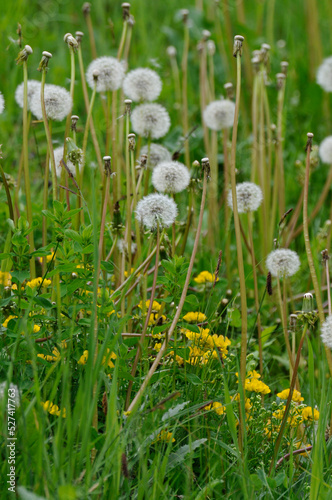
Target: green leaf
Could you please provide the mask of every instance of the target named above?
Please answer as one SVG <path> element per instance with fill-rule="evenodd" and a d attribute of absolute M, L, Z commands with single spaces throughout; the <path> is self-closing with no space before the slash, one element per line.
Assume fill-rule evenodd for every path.
<path fill-rule="evenodd" d="M 190 445 L 185 445 L 181 447 L 175 452 L 170 454 L 168 462 L 167 469 L 169 471 L 175 467 L 185 461 L 187 455 L 192 452 L 207 441 L 207 438 L 201 438 L 203 439 L 196 440 L 189 444 Z"/>
<path fill-rule="evenodd" d="M 79 243 L 83 242 L 82 241 L 82 238 L 80 234 L 79 233 L 75 231 L 70 229 L 66 229 L 64 232 L 65 236 L 69 237 L 70 238 Z"/>
<path fill-rule="evenodd" d="M 42 210 L 42 214 L 46 217 L 50 219 L 55 222 L 57 222 L 57 218 L 51 211 L 47 210 Z"/>
<path fill-rule="evenodd" d="M 6 258 L 11 258 L 11 254 L 7 253 L 1 253 L 0 256 L 0 261 L 3 260 L 8 259 Z"/>
<path fill-rule="evenodd" d="M 261 334 L 262 343 L 262 347 L 268 341 L 271 335 L 271 333 L 273 333 L 277 327 L 277 325 L 272 325 L 274 326 L 270 326 L 264 329 Z"/>
<path fill-rule="evenodd" d="M 199 303 L 199 301 L 196 295 L 191 294 L 186 297 L 185 302 L 187 304 L 189 304 L 193 306 L 197 306 Z"/>
<path fill-rule="evenodd" d="M 202 385 L 202 381 L 200 379 L 197 375 L 193 373 L 187 372 L 186 375 L 186 379 L 191 383 L 194 385 Z"/>
<path fill-rule="evenodd" d="M 21 283 L 30 277 L 30 272 L 28 271 L 11 271 L 11 275 L 15 282 Z"/>
<path fill-rule="evenodd" d="M 35 297 L 34 297 L 33 301 L 39 305 L 46 309 L 51 309 L 53 306 L 51 302 L 47 299 L 43 297 L 37 296 Z"/>
<path fill-rule="evenodd" d="M 235 328 L 240 328 L 242 324 L 241 315 L 240 311 L 237 309 L 228 309 L 229 319 L 229 325 Z"/>
<path fill-rule="evenodd" d="M 105 261 L 101 261 L 101 269 L 109 273 L 110 274 L 112 274 L 114 270 L 114 266 L 113 263 Z"/>

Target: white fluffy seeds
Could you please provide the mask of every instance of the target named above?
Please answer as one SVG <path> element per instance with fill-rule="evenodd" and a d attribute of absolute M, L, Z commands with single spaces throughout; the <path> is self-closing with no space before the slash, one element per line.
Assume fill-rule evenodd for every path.
<path fill-rule="evenodd" d="M 148 103 L 146 104 L 141 104 L 134 109 L 131 115 L 132 128 L 136 134 L 154 139 L 162 138 L 168 132 L 171 123 L 169 115 L 166 109 L 161 105 L 153 103 Z"/>
<path fill-rule="evenodd" d="M 321 143 L 319 147 L 319 155 L 323 163 L 332 164 L 332 136 L 327 136 Z"/>
<path fill-rule="evenodd" d="M 50 84 L 46 84 L 44 88 L 44 98 L 47 118 L 57 121 L 61 121 L 71 112 L 73 104 L 70 93 L 64 88 L 60 86 Z M 30 110 L 38 120 L 42 120 L 43 116 L 42 114 L 41 97 L 39 92 L 34 92 L 30 101 Z"/>
<path fill-rule="evenodd" d="M 87 69 L 86 75 L 86 79 L 89 86 L 93 89 L 95 84 L 94 75 L 95 69 L 98 73 L 97 86 L 96 88 L 97 92 L 103 92 L 116 90 L 120 88 L 122 84 L 125 72 L 124 65 L 115 58 L 107 56 L 102 57 L 98 58 L 91 62 Z"/>
<path fill-rule="evenodd" d="M 328 92 L 332 92 L 332 56 L 328 57 L 323 62 L 319 67 L 317 71 L 316 79 L 318 84 L 326 91 Z"/>
<path fill-rule="evenodd" d="M 126 76 L 123 83 L 123 88 L 124 94 L 135 102 L 146 101 L 154 101 L 159 97 L 162 87 L 162 82 L 158 74 L 154 71 L 148 68 L 139 68 L 129 72 Z"/>
<path fill-rule="evenodd" d="M 148 154 L 148 145 L 146 145 L 142 147 L 140 152 L 140 156 L 144 155 L 142 154 L 149 156 L 148 162 L 148 166 L 150 169 L 154 169 L 154 167 L 158 164 L 165 161 L 171 161 L 171 153 L 163 146 L 155 143 L 151 143 L 150 146 L 150 151 L 149 155 Z"/>
<path fill-rule="evenodd" d="M 27 85 L 27 93 L 28 109 L 30 109 L 30 104 L 34 94 L 40 95 L 40 92 L 41 84 L 39 81 L 35 80 L 28 80 Z M 23 82 L 17 86 L 15 93 L 15 99 L 18 105 L 22 108 L 23 108 L 24 95 L 24 82 Z"/>
<path fill-rule="evenodd" d="M 266 260 L 266 265 L 268 269 L 272 276 L 280 278 L 294 275 L 299 269 L 300 265 L 300 261 L 297 253 L 291 250 L 287 249 L 278 249 L 271 252 L 268 256 Z"/>
<path fill-rule="evenodd" d="M 152 178 L 152 183 L 156 190 L 162 192 L 173 193 L 177 193 L 182 191 L 188 187 L 190 180 L 190 173 L 186 166 L 179 162 L 175 161 L 169 162 L 163 162 L 158 164 L 153 171 Z"/>
<path fill-rule="evenodd" d="M 244 182 L 236 185 L 237 204 L 238 212 L 241 213 L 245 213 L 255 211 L 259 208 L 263 199 L 262 189 L 257 185 L 253 183 L 249 182 Z M 227 200 L 229 207 L 233 209 L 232 191 L 229 189 Z"/>
<path fill-rule="evenodd" d="M 165 195 L 159 194 L 150 194 L 139 201 L 136 208 L 136 217 L 139 222 L 151 230 L 156 229 L 158 224 L 160 228 L 164 227 L 168 227 L 174 222 L 178 212 L 177 210 L 177 206 L 174 200 Z"/>
<path fill-rule="evenodd" d="M 203 118 L 204 122 L 208 128 L 218 131 L 219 130 L 232 127 L 234 122 L 235 108 L 235 103 L 227 99 L 222 100 L 214 101 L 209 104 L 205 109 L 203 113 Z"/>
<path fill-rule="evenodd" d="M 331 349 L 332 349 L 332 315 L 329 315 L 321 326 L 321 337 L 323 344 Z"/>
<path fill-rule="evenodd" d="M 62 166 L 61 161 L 63 158 L 64 149 L 63 146 L 59 146 L 58 148 L 54 149 L 54 157 L 55 161 L 56 173 L 57 177 L 61 177 L 62 168 L 66 168 Z M 76 174 L 76 169 L 74 164 L 67 157 L 66 162 L 65 162 L 69 170 L 74 176 L 75 178 Z M 83 159 L 79 164 L 79 169 L 80 171 L 82 167 L 84 162 L 83 163 Z M 51 161 L 49 161 L 49 168 L 51 172 Z"/>

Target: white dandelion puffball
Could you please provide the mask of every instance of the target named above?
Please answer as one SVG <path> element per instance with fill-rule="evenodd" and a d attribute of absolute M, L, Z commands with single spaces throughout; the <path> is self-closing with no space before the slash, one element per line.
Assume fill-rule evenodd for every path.
<path fill-rule="evenodd" d="M 41 84 L 39 81 L 35 80 L 28 80 L 27 85 L 27 97 L 28 109 L 30 109 L 30 104 L 33 97 L 35 93 L 40 96 L 40 92 Z M 17 104 L 22 108 L 23 108 L 24 95 L 24 82 L 23 82 L 17 86 L 15 93 L 15 99 Z"/>
<path fill-rule="evenodd" d="M 140 156 L 144 155 L 143 154 L 148 156 L 148 164 L 148 168 L 153 169 L 158 164 L 165 161 L 171 161 L 172 156 L 170 152 L 163 146 L 155 143 L 151 143 L 150 145 L 150 149 L 149 156 L 148 153 L 148 145 L 146 145 L 142 147 L 140 152 Z"/>
<path fill-rule="evenodd" d="M 327 136 L 321 143 L 319 147 L 319 154 L 320 158 L 323 163 L 332 164 L 332 136 Z"/>
<path fill-rule="evenodd" d="M 123 239 L 118 239 L 117 244 L 118 249 L 121 254 L 128 254 L 128 242 Z M 131 254 L 135 254 L 137 250 L 137 244 L 133 242 L 131 242 Z"/>
<path fill-rule="evenodd" d="M 63 146 L 60 146 L 55 149 L 54 150 L 54 156 L 56 172 L 57 177 L 60 178 L 61 176 L 62 169 L 63 169 L 67 170 L 62 166 L 61 161 L 63 158 L 64 149 Z M 76 174 L 76 169 L 74 164 L 69 160 L 67 155 L 67 158 L 65 162 L 69 170 L 74 176 L 75 178 Z M 79 164 L 79 169 L 80 171 L 82 167 L 84 162 L 82 160 Z M 49 166 L 50 172 L 52 168 L 51 165 L 51 159 L 49 162 Z"/>
<path fill-rule="evenodd" d="M 169 162 L 163 162 L 158 164 L 153 171 L 152 178 L 152 183 L 155 189 L 161 192 L 176 193 L 180 192 L 184 190 L 188 187 L 190 180 L 190 173 L 187 167 L 183 164 L 174 160 Z"/>
<path fill-rule="evenodd" d="M 129 72 L 126 76 L 123 83 L 123 91 L 126 96 L 136 102 L 145 101 L 154 101 L 159 97 L 162 87 L 162 82 L 158 74 L 154 71 L 148 68 L 139 68 Z"/>
<path fill-rule="evenodd" d="M 233 126 L 234 121 L 235 109 L 235 103 L 227 99 L 221 99 L 223 100 L 214 101 L 209 104 L 205 109 L 203 113 L 203 120 L 207 127 L 213 130 L 217 131 L 225 128 L 229 128 Z"/>
<path fill-rule="evenodd" d="M 46 84 L 44 88 L 44 94 L 45 106 L 47 118 L 57 121 L 61 121 L 71 112 L 73 104 L 70 93 L 63 87 L 51 84 Z M 43 116 L 42 114 L 41 97 L 39 92 L 35 92 L 31 98 L 30 105 L 30 109 L 33 114 L 38 120 L 42 120 Z"/>
<path fill-rule="evenodd" d="M 131 115 L 132 128 L 136 134 L 154 139 L 158 139 L 164 136 L 168 132 L 171 123 L 169 115 L 166 109 L 162 105 L 153 103 L 147 103 L 136 106 Z"/>
<path fill-rule="evenodd" d="M 325 59 L 324 59 L 322 63 L 319 67 L 317 71 L 316 79 L 318 84 L 326 91 L 328 92 L 332 92 L 332 56 L 329 57 Z"/>
<path fill-rule="evenodd" d="M 168 227 L 173 224 L 178 213 L 177 206 L 173 199 L 163 194 L 150 194 L 139 201 L 136 208 L 136 219 L 143 225 L 152 230 L 157 228 L 157 223 L 161 227 Z"/>
<path fill-rule="evenodd" d="M 252 212 L 257 210 L 261 204 L 263 199 L 263 194 L 261 188 L 257 185 L 253 183 L 249 182 L 244 182 L 236 185 L 237 204 L 238 212 L 243 213 Z M 229 207 L 233 209 L 232 191 L 229 189 L 227 200 Z"/>
<path fill-rule="evenodd" d="M 0 384 L 0 400 L 1 402 L 4 398 L 5 400 L 5 405 L 9 404 L 13 401 L 16 407 L 20 407 L 20 398 L 19 389 L 15 384 L 11 383 L 8 385 L 6 381 Z M 9 399 L 12 400 L 12 401 L 8 401 Z M 8 391 L 6 390 L 8 387 Z"/>
<path fill-rule="evenodd" d="M 2 114 L 4 110 L 5 106 L 5 103 L 4 98 L 2 93 L 0 91 L 0 114 Z"/>
<path fill-rule="evenodd" d="M 332 315 L 329 315 L 321 326 L 321 337 L 323 344 L 331 349 L 332 349 Z"/>
<path fill-rule="evenodd" d="M 291 250 L 287 249 L 278 249 L 271 252 L 268 256 L 266 260 L 266 265 L 268 269 L 272 276 L 280 278 L 281 277 L 291 276 L 295 274 L 299 269 L 300 265 L 300 260 L 297 253 Z"/>
<path fill-rule="evenodd" d="M 108 56 L 104 56 L 96 59 L 91 62 L 87 69 L 86 74 L 86 78 L 87 82 L 91 89 L 94 89 L 95 82 L 94 77 L 94 72 L 98 70 L 98 76 L 96 90 L 98 92 L 102 92 L 118 90 L 121 87 L 125 73 L 125 68 L 123 64 L 113 57 Z"/>

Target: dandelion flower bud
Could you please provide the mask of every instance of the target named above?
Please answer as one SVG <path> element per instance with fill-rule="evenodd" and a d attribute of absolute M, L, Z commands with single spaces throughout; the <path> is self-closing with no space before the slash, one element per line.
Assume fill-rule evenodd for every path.
<path fill-rule="evenodd" d="M 48 118 L 57 121 L 62 121 L 71 111 L 73 103 L 70 93 L 63 87 L 51 84 L 46 84 L 44 88 L 44 95 L 46 114 Z M 36 92 L 31 97 L 30 107 L 31 111 L 39 121 L 43 118 L 40 93 Z"/>
<path fill-rule="evenodd" d="M 98 58 L 91 62 L 87 69 L 86 75 L 86 79 L 89 86 L 93 89 L 95 84 L 95 79 L 93 74 L 96 69 L 99 73 L 97 83 L 97 92 L 101 92 L 112 91 L 119 89 L 121 87 L 125 72 L 123 64 L 115 58 L 107 56 L 102 57 Z"/>
<path fill-rule="evenodd" d="M 57 177 L 60 178 L 61 176 L 62 168 L 66 168 L 62 166 L 61 161 L 63 158 L 64 149 L 63 146 L 59 146 L 58 148 L 54 149 L 54 157 Z M 65 162 L 67 166 L 69 171 L 75 176 L 76 174 L 76 169 L 74 163 L 69 159 L 68 154 L 67 154 Z M 83 165 L 84 161 L 84 160 L 82 155 L 81 155 L 76 158 L 79 168 L 80 171 Z M 51 172 L 51 161 L 49 161 L 49 168 Z"/>
<path fill-rule="evenodd" d="M 332 349 L 332 315 L 329 315 L 321 326 L 321 337 L 323 344 L 331 349 Z"/>
<path fill-rule="evenodd" d="M 5 103 L 4 98 L 2 93 L 0 91 L 0 114 L 2 114 L 4 110 L 5 106 Z"/>
<path fill-rule="evenodd" d="M 255 211 L 258 209 L 262 202 L 263 196 L 261 188 L 257 185 L 253 183 L 249 182 L 244 182 L 236 185 L 237 205 L 239 213 L 243 213 Z M 232 191 L 229 189 L 227 200 L 229 207 L 233 209 Z"/>
<path fill-rule="evenodd" d="M 152 183 L 156 190 L 162 192 L 173 193 L 177 193 L 182 191 L 188 187 L 190 180 L 190 173 L 186 166 L 180 162 L 174 161 L 169 162 L 163 162 L 158 164 L 153 171 L 152 179 Z"/>
<path fill-rule="evenodd" d="M 332 92 L 332 56 L 328 57 L 323 62 L 319 67 L 317 72 L 316 79 L 317 83 L 326 91 L 328 92 Z"/>
<path fill-rule="evenodd" d="M 332 136 L 327 136 L 321 143 L 319 147 L 319 155 L 323 163 L 332 164 Z"/>
<path fill-rule="evenodd" d="M 155 143 L 151 143 L 150 146 L 149 162 L 148 165 L 150 169 L 155 169 L 156 165 L 162 162 L 170 162 L 171 160 L 171 153 L 163 146 Z M 148 145 L 146 145 L 142 147 L 140 152 L 140 156 L 144 155 L 148 155 Z"/>
<path fill-rule="evenodd" d="M 166 109 L 161 105 L 153 103 L 149 103 L 145 104 L 142 104 L 136 107 L 133 111 L 131 117 L 132 126 L 135 133 L 139 135 L 156 139 L 163 137 L 168 132 L 171 123 L 169 115 Z"/>
<path fill-rule="evenodd" d="M 158 74 L 154 71 L 148 68 L 137 68 L 137 69 L 130 71 L 126 76 L 123 83 L 123 88 L 124 94 L 134 101 L 136 102 L 143 101 L 154 101 L 159 97 L 162 87 L 162 82 Z"/>
<path fill-rule="evenodd" d="M 168 227 L 173 224 L 178 213 L 176 204 L 173 199 L 165 195 L 159 194 L 150 194 L 139 201 L 136 208 L 136 219 L 143 225 L 152 230 L 156 229 L 158 224 L 161 227 Z"/>
<path fill-rule="evenodd" d="M 203 118 L 204 122 L 208 128 L 218 131 L 219 130 L 232 127 L 234 122 L 235 108 L 235 104 L 231 101 L 227 99 L 222 100 L 214 101 L 209 104 L 205 109 L 203 113 Z"/>
<path fill-rule="evenodd" d="M 30 111 L 30 106 L 31 100 L 34 94 L 40 95 L 40 90 L 41 84 L 39 81 L 35 80 L 28 80 L 27 84 L 28 94 L 28 108 Z M 18 105 L 22 108 L 23 108 L 24 95 L 24 82 L 23 82 L 17 86 L 15 93 L 15 99 Z"/>
<path fill-rule="evenodd" d="M 294 275 L 299 269 L 300 265 L 300 261 L 297 253 L 291 250 L 287 249 L 278 249 L 271 252 L 268 256 L 266 260 L 266 265 L 268 269 L 272 276 L 280 278 Z"/>

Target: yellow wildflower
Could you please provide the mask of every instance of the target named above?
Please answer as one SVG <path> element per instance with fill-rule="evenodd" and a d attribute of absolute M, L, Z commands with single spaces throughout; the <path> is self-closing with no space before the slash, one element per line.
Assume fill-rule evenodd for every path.
<path fill-rule="evenodd" d="M 46 256 L 46 263 L 49 263 L 52 259 L 55 254 L 54 253 L 53 251 L 52 253 Z M 44 257 L 40 257 L 40 262 L 43 263 L 44 259 Z"/>
<path fill-rule="evenodd" d="M 155 440 L 154 440 L 152 444 L 157 442 L 160 441 L 170 442 L 169 441 L 175 442 L 175 438 L 173 438 L 173 434 L 172 433 L 167 431 L 168 430 L 162 430 L 157 436 Z"/>
<path fill-rule="evenodd" d="M 61 357 L 60 353 L 57 348 L 54 348 L 52 351 L 53 356 L 51 355 L 45 355 L 41 353 L 37 354 L 37 357 L 39 357 L 45 360 L 50 362 L 59 360 Z"/>
<path fill-rule="evenodd" d="M 33 333 L 38 333 L 40 331 L 41 327 L 38 325 L 34 325 L 33 328 Z"/>
<path fill-rule="evenodd" d="M 161 306 L 157 301 L 153 301 L 152 306 L 152 311 L 155 312 L 159 312 L 160 308 L 161 310 Z M 150 300 L 145 301 L 146 309 L 148 309 L 150 304 Z M 138 307 L 142 309 L 143 307 L 143 305 L 142 300 L 138 305 Z"/>
<path fill-rule="evenodd" d="M 294 389 L 292 397 L 292 401 L 296 402 L 300 402 L 304 401 L 304 398 L 302 397 L 300 392 Z M 288 399 L 290 389 L 285 389 L 285 390 L 277 394 L 277 397 L 284 400 Z"/>
<path fill-rule="evenodd" d="M 158 353 L 159 352 L 162 346 L 162 344 L 160 343 L 156 343 L 154 346 L 154 351 L 155 349 Z"/>
<path fill-rule="evenodd" d="M 0 285 L 7 286 L 11 286 L 11 278 L 12 278 L 10 273 L 8 272 L 4 272 L 0 271 Z"/>
<path fill-rule="evenodd" d="M 249 413 L 252 407 L 251 401 L 250 398 L 245 398 L 245 412 L 248 413 Z M 234 399 L 236 400 L 234 401 L 240 402 L 240 395 L 241 394 L 237 393 Z"/>
<path fill-rule="evenodd" d="M 254 392 L 263 394 L 267 394 L 271 392 L 270 388 L 265 384 L 261 381 L 256 378 L 252 378 L 250 379 L 246 379 L 245 382 L 245 390 L 249 391 L 250 392 Z"/>
<path fill-rule="evenodd" d="M 54 404 L 50 401 L 49 400 L 44 403 L 42 401 L 41 404 L 44 410 L 49 412 L 49 413 L 53 415 L 62 416 L 64 419 L 66 416 L 66 410 L 64 407 L 62 411 L 61 411 L 58 406 Z"/>
<path fill-rule="evenodd" d="M 114 368 L 114 366 L 115 366 L 111 360 L 116 358 L 117 357 L 115 353 L 113 352 L 110 353 L 110 351 L 107 347 L 107 352 L 106 356 L 103 357 L 102 364 L 103 366 L 107 361 L 107 366 L 110 368 Z"/>
<path fill-rule="evenodd" d="M 158 313 L 152 313 L 150 316 L 148 324 L 150 326 L 156 324 L 157 322 L 161 324 L 162 324 L 166 321 L 166 317 L 165 315 L 161 315 L 158 319 Z"/>
<path fill-rule="evenodd" d="M 43 287 L 45 288 L 51 285 L 51 280 L 46 279 L 43 281 L 43 279 L 40 277 L 33 279 L 32 280 L 27 282 L 26 285 L 27 286 L 33 289 L 40 286 L 42 282 L 43 282 Z"/>
<path fill-rule="evenodd" d="M 85 350 L 83 353 L 83 354 L 78 361 L 78 364 L 83 365 L 85 365 L 87 363 L 89 352 L 88 354 L 88 350 Z"/>
<path fill-rule="evenodd" d="M 253 370 L 249 372 L 247 376 L 248 378 L 252 378 L 257 379 L 261 378 L 261 375 L 257 372 L 254 370 Z"/>
<path fill-rule="evenodd" d="M 214 281 L 214 275 L 207 271 L 202 271 L 195 279 L 194 277 L 194 281 L 199 284 L 213 283 Z M 217 281 L 219 281 L 219 278 L 217 278 Z"/>
<path fill-rule="evenodd" d="M 8 324 L 9 323 L 11 319 L 15 319 L 18 317 L 11 315 L 9 316 L 8 316 L 4 322 L 2 324 L 3 327 L 7 328 Z"/>
<path fill-rule="evenodd" d="M 208 405 L 203 408 L 206 410 L 210 410 L 210 409 L 214 410 L 217 414 L 218 415 L 223 415 L 226 410 L 226 407 L 224 406 L 219 402 L 213 402 L 213 403 Z"/>
<path fill-rule="evenodd" d="M 302 417 L 304 421 L 307 421 L 312 422 L 313 420 L 317 421 L 319 418 L 319 411 L 314 408 L 313 410 L 309 405 L 302 410 Z"/>
<path fill-rule="evenodd" d="M 188 312 L 183 318 L 183 320 L 189 323 L 199 323 L 204 321 L 207 319 L 206 315 L 200 312 Z"/>

